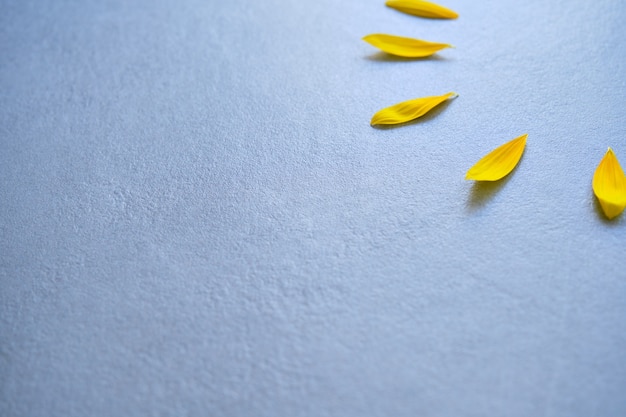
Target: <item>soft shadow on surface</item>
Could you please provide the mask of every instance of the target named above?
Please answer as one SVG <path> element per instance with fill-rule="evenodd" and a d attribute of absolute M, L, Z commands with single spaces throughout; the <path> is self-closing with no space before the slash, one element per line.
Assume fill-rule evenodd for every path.
<path fill-rule="evenodd" d="M 467 204 L 467 209 L 472 212 L 477 210 L 483 207 L 507 184 L 518 169 L 525 157 L 525 153 L 524 153 L 512 171 L 503 178 L 496 181 L 475 181 L 472 187 Z"/>
<path fill-rule="evenodd" d="M 417 58 L 412 58 L 402 57 L 390 54 L 385 52 L 380 51 L 366 56 L 364 58 L 371 61 L 382 62 L 401 62 L 424 61 L 431 61 L 438 62 L 449 61 L 449 59 L 436 54 L 427 57 Z"/>
<path fill-rule="evenodd" d="M 467 209 L 473 212 L 485 206 L 510 180 L 512 173 L 500 180 L 496 181 L 475 181 L 471 189 L 467 205 Z"/>
<path fill-rule="evenodd" d="M 405 126 L 416 125 L 427 123 L 435 118 L 445 110 L 455 99 L 449 99 L 435 107 L 425 115 L 421 117 L 404 123 L 389 125 L 374 125 L 371 127 L 382 130 L 386 130 L 393 129 Z"/>
<path fill-rule="evenodd" d="M 615 227 L 622 223 L 624 215 L 624 212 L 612 219 L 610 219 L 605 215 L 603 210 L 599 201 L 595 195 L 592 190 L 591 194 L 591 198 L 593 198 L 594 202 L 593 206 L 597 216 L 600 222 L 607 226 L 611 227 Z"/>

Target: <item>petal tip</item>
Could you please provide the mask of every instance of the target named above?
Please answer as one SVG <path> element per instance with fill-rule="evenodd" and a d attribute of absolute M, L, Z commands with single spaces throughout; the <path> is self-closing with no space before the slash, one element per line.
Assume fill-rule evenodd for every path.
<path fill-rule="evenodd" d="M 528 136 L 528 133 L 525 133 L 518 137 L 519 140 L 525 144 L 527 140 Z"/>

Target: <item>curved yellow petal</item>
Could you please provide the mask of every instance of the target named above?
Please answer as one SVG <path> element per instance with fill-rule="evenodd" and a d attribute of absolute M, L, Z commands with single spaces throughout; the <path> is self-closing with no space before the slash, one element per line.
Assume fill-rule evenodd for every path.
<path fill-rule="evenodd" d="M 386 3 L 387 6 L 408 14 L 422 17 L 438 19 L 456 19 L 459 15 L 454 11 L 434 3 L 418 0 L 388 0 Z"/>
<path fill-rule="evenodd" d="M 592 188 L 606 216 L 611 219 L 619 215 L 626 207 L 626 177 L 618 161 L 611 148 L 609 147 L 606 153 L 600 162 L 593 176 Z"/>
<path fill-rule="evenodd" d="M 371 34 L 364 37 L 363 40 L 387 53 L 398 56 L 412 58 L 418 58 L 430 56 L 442 49 L 452 47 L 448 44 L 431 42 L 423 40 L 386 34 Z"/>
<path fill-rule="evenodd" d="M 498 147 L 482 158 L 473 166 L 468 171 L 465 178 L 467 180 L 490 181 L 495 181 L 501 179 L 512 171 L 518 163 L 524 151 L 528 134 L 524 134 Z"/>
<path fill-rule="evenodd" d="M 440 96 L 432 96 L 414 99 L 399 103 L 381 110 L 374 114 L 371 120 L 371 125 L 387 125 L 403 123 L 413 120 L 422 116 L 444 101 L 457 96 L 455 92 L 451 92 Z"/>

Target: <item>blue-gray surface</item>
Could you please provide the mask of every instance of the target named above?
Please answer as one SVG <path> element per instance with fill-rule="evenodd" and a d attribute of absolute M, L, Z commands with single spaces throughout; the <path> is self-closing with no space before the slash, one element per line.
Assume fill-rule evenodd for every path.
<path fill-rule="evenodd" d="M 216 0 L 0 0 L 0 415 L 5 416 L 438 416 L 626 416 L 626 218 L 605 221 L 591 192 L 591 175 L 609 145 L 626 164 L 626 29 L 626 8 L 621 1 L 516 0 L 446 1 L 461 14 L 457 21 L 422 20 L 384 7 L 383 1 Z M 487 151 L 525 132 L 530 133 L 524 158 L 510 177 L 495 186 L 477 186 L 463 180 L 465 171 Z M 368 122 L 374 111 L 402 100 L 450 91 L 461 95 L 422 122 L 391 129 L 373 129 Z M 377 31 L 455 44 L 434 59 L 411 61 L 389 59 L 359 39 Z"/>

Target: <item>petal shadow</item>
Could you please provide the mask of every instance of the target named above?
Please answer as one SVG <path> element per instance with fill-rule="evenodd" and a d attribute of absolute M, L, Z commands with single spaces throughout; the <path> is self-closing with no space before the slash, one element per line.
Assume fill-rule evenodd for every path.
<path fill-rule="evenodd" d="M 467 203 L 467 209 L 471 212 L 477 211 L 486 205 L 510 180 L 512 174 L 510 174 L 500 180 L 496 181 L 475 181 L 471 189 Z"/>
<path fill-rule="evenodd" d="M 449 61 L 449 59 L 441 56 L 436 53 L 432 55 L 427 57 L 415 58 L 404 57 L 398 56 L 381 51 L 365 56 L 365 59 L 372 61 L 379 62 L 402 62 L 425 61 L 431 61 L 438 62 Z"/>

